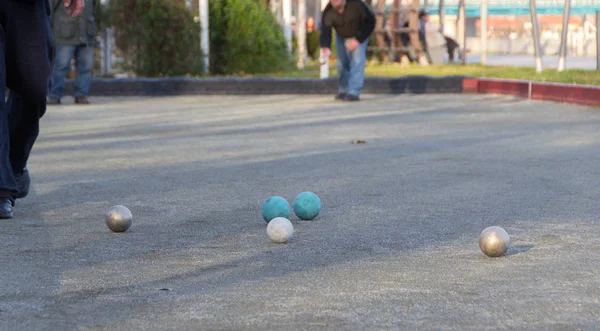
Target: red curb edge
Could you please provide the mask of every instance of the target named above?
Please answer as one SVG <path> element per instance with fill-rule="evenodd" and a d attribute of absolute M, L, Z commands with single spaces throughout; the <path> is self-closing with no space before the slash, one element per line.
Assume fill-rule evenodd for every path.
<path fill-rule="evenodd" d="M 463 93 L 475 94 L 478 93 L 478 84 L 479 80 L 476 78 L 464 78 L 463 81 L 462 87 Z"/>
<path fill-rule="evenodd" d="M 498 94 L 509 95 L 534 100 L 541 100 L 590 106 L 600 106 L 600 87 L 596 86 L 592 86 L 569 84 L 548 83 L 528 81 L 499 79 L 479 78 L 467 78 L 463 80 L 463 93 Z"/>

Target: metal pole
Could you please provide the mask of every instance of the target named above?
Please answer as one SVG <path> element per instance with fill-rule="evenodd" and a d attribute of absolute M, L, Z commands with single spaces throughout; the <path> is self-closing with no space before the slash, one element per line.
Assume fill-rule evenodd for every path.
<path fill-rule="evenodd" d="M 445 17 L 445 11 L 444 0 L 439 0 L 439 18 L 440 32 L 443 36 L 445 33 L 444 27 Z"/>
<path fill-rule="evenodd" d="M 315 2 L 313 3 L 315 12 L 314 15 L 315 29 L 317 26 L 317 22 L 320 22 L 320 15 L 321 13 L 320 8 L 320 4 L 319 0 L 311 0 Z"/>
<path fill-rule="evenodd" d="M 459 0 L 458 5 L 458 9 L 456 19 L 455 29 L 456 33 L 456 40 L 462 48 L 462 35 L 463 37 L 461 24 L 462 20 L 462 16 L 461 18 L 462 12 L 461 7 L 463 4 L 463 0 Z"/>
<path fill-rule="evenodd" d="M 599 10 L 597 11 L 596 12 L 596 41 L 597 47 L 596 51 L 597 63 L 597 71 L 600 71 L 600 10 Z"/>
<path fill-rule="evenodd" d="M 322 59 L 325 60 L 321 62 L 320 71 L 320 77 L 321 79 L 325 79 L 329 77 L 329 63 L 328 59 Z M 328 4 L 330 0 L 321 0 L 321 11 L 323 11 Z M 342 45 L 335 45 L 338 47 L 345 47 Z"/>
<path fill-rule="evenodd" d="M 535 0 L 529 0 L 532 28 L 533 39 L 534 45 L 535 58 L 536 70 L 537 73 L 541 73 L 543 69 L 542 62 L 540 46 L 540 35 L 538 23 L 537 18 L 537 12 L 536 7 Z"/>
<path fill-rule="evenodd" d="M 283 23 L 284 35 L 287 42 L 288 48 L 288 52 L 290 52 L 291 54 L 292 48 L 292 33 L 291 24 L 292 4 L 292 0 L 283 0 Z"/>
<path fill-rule="evenodd" d="M 467 40 L 466 27 L 466 7 L 465 0 L 460 0 L 459 3 L 459 25 L 460 29 L 456 29 L 459 31 L 457 31 L 460 37 L 462 49 L 461 54 L 462 52 L 462 64 L 465 65 L 466 63 L 466 57 L 467 49 L 466 44 Z"/>
<path fill-rule="evenodd" d="M 298 14 L 296 24 L 297 34 L 298 56 L 298 62 L 297 64 L 298 68 L 303 69 L 306 63 L 306 55 L 307 51 L 306 46 L 306 0 L 298 0 Z"/>
<path fill-rule="evenodd" d="M 105 32 L 105 60 L 106 58 L 105 67 L 106 73 L 107 75 L 111 75 L 112 71 L 112 56 L 113 58 L 112 49 L 112 29 L 106 27 Z"/>
<path fill-rule="evenodd" d="M 112 67 L 111 69 L 112 61 L 112 31 L 110 27 L 104 27 L 103 42 L 102 56 L 103 68 L 103 75 L 109 76 L 112 72 Z M 102 1 L 108 10 L 109 3 Z"/>
<path fill-rule="evenodd" d="M 102 76 L 106 76 L 106 38 L 104 34 L 102 34 L 102 40 L 100 43 L 100 75 Z"/>
<path fill-rule="evenodd" d="M 487 31 L 488 7 L 487 0 L 481 0 L 480 19 L 480 31 L 481 37 L 480 35 L 481 45 L 481 62 L 482 66 L 487 64 Z"/>
<path fill-rule="evenodd" d="M 571 0 L 565 0 L 564 5 L 563 24 L 562 28 L 561 41 L 559 52 L 559 59 L 557 71 L 561 72 L 565 70 L 567 52 L 567 45 L 568 27 L 569 23 L 570 11 Z"/>
<path fill-rule="evenodd" d="M 209 59 L 210 52 L 209 45 L 209 11 L 208 0 L 199 0 L 199 16 L 201 27 L 201 48 L 204 59 L 204 70 L 205 74 L 209 73 L 210 66 Z"/>
<path fill-rule="evenodd" d="M 107 51 L 106 53 L 107 47 L 107 35 L 108 29 L 106 28 L 105 27 L 103 35 L 102 33 L 101 52 L 101 72 L 102 76 L 106 76 L 107 74 Z"/>

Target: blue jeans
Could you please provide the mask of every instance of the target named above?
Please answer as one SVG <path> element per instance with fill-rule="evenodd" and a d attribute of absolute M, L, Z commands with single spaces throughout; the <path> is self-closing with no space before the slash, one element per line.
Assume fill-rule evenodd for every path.
<path fill-rule="evenodd" d="M 368 43 L 368 40 L 364 41 L 361 45 L 351 52 L 345 48 L 345 39 L 340 36 L 336 32 L 337 66 L 339 78 L 338 83 L 339 93 L 349 94 L 359 96 L 362 90 L 364 82 L 364 75 L 366 63 L 366 51 Z"/>
<path fill-rule="evenodd" d="M 92 72 L 94 49 L 94 45 L 70 45 L 56 44 L 56 56 L 52 76 L 52 85 L 49 96 L 58 99 L 62 97 L 65 79 L 70 69 L 71 58 L 76 57 L 76 77 L 74 97 L 87 97 L 92 76 Z"/>

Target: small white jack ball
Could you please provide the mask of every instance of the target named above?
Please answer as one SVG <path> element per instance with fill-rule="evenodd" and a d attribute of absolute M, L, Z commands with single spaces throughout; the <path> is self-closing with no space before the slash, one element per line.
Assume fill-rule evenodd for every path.
<path fill-rule="evenodd" d="M 506 231 L 502 228 L 497 226 L 490 226 L 481 232 L 479 242 L 479 246 L 482 252 L 486 255 L 490 257 L 497 257 L 501 256 L 508 250 L 510 243 L 510 237 Z"/>
<path fill-rule="evenodd" d="M 280 243 L 285 243 L 292 239 L 294 234 L 294 229 L 293 225 L 287 218 L 281 217 L 276 217 L 268 223 L 266 231 L 268 236 L 273 242 Z"/>
<path fill-rule="evenodd" d="M 121 205 L 116 205 L 109 209 L 105 216 L 105 221 L 108 228 L 114 232 L 124 232 L 128 230 L 132 224 L 133 218 L 131 211 L 127 208 Z"/>

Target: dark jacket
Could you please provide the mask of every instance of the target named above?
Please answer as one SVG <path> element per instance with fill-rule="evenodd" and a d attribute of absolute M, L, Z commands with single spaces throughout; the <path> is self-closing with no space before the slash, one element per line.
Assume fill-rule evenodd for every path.
<path fill-rule="evenodd" d="M 93 45 L 96 37 L 96 27 L 94 18 L 94 14 L 96 5 L 96 0 L 85 0 L 85 6 L 82 12 L 78 17 L 74 18 L 67 14 L 66 10 L 63 4 L 63 0 L 49 0 L 51 8 L 51 22 L 56 44 L 71 45 Z"/>
<path fill-rule="evenodd" d="M 332 27 L 335 29 L 337 34 L 344 38 L 356 38 L 361 44 L 369 38 L 375 27 L 375 16 L 370 7 L 363 0 L 347 0 L 343 14 L 341 15 L 329 3 L 323 10 L 321 22 L 320 45 L 323 48 L 331 48 Z"/>

